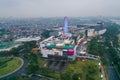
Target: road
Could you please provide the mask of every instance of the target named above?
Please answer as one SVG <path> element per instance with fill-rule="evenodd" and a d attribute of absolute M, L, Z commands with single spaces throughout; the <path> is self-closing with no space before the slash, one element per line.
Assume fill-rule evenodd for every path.
<path fill-rule="evenodd" d="M 120 80 L 120 79 L 114 67 L 114 65 L 113 65 L 111 60 L 110 59 L 109 54 L 108 56 L 106 52 L 104 55 L 105 59 L 106 57 L 109 61 L 107 63 L 106 67 L 108 76 L 108 80 Z"/>
<path fill-rule="evenodd" d="M 110 56 L 106 53 L 105 52 L 104 57 L 107 58 L 109 60 L 106 66 L 108 76 L 108 80 L 120 80 L 120 79 L 115 69 L 113 63 L 112 65 L 112 61 L 110 61 Z M 81 47 L 82 45 L 83 47 L 82 43 L 81 45 L 78 45 L 77 50 L 77 54 L 79 54 Z"/>
<path fill-rule="evenodd" d="M 28 64 L 28 60 L 22 57 L 19 58 L 22 58 L 24 60 L 24 64 L 23 65 L 19 70 L 14 73 L 0 79 L 1 80 L 3 80 L 9 78 L 13 76 L 19 76 L 23 74 L 23 73 L 27 73 L 25 71 L 25 69 Z"/>
<path fill-rule="evenodd" d="M 120 80 L 120 79 L 114 67 L 110 62 L 109 64 L 108 62 L 107 67 L 108 79 L 111 80 Z"/>
<path fill-rule="evenodd" d="M 99 60 L 99 56 L 94 56 L 96 55 L 89 54 L 85 51 L 84 51 L 82 47 L 84 47 L 84 49 L 87 49 L 88 44 L 87 46 L 87 44 L 83 44 L 83 41 L 82 43 L 78 45 L 76 49 L 76 53 L 77 57 L 82 58 L 90 59 Z M 80 53 L 81 52 L 83 53 Z"/>
<path fill-rule="evenodd" d="M 103 65 L 101 65 L 101 70 L 100 74 L 101 72 L 103 76 L 102 79 L 99 80 L 107 80 L 106 77 L 105 70 Z M 101 76 L 100 77 L 101 79 Z"/>

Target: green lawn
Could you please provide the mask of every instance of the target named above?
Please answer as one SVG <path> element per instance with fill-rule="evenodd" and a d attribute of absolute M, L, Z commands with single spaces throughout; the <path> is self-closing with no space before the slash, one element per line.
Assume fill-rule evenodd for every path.
<path fill-rule="evenodd" d="M 17 58 L 13 58 L 7 61 L 5 61 L 5 57 L 4 59 L 3 57 L 4 60 L 2 60 L 6 62 L 5 63 L 0 66 L 0 76 L 2 76 L 11 72 L 15 70 L 19 67 L 20 67 L 21 63 L 22 63 L 21 60 Z M 6 66 L 1 66 L 4 65 Z M 8 59 L 7 57 L 6 59 Z M 3 58 L 1 58 L 1 59 L 2 59 Z"/>
<path fill-rule="evenodd" d="M 51 77 L 58 79 L 56 80 L 78 80 L 78 77 L 80 77 L 80 80 L 100 80 L 99 70 L 98 65 L 98 61 L 92 60 L 88 60 L 86 61 L 82 62 L 84 61 L 77 61 L 70 63 L 66 70 L 59 74 L 58 74 L 51 72 L 50 74 L 48 71 L 47 75 Z M 74 76 L 74 79 L 73 78 Z M 77 76 L 77 79 L 76 78 Z"/>
<path fill-rule="evenodd" d="M 51 70 L 53 69 L 49 69 L 45 67 L 44 66 L 46 62 L 46 60 L 42 58 L 41 58 L 39 54 L 35 54 L 38 56 L 37 59 L 37 63 L 39 67 L 39 69 L 35 72 L 38 74 L 40 74 L 54 78 L 57 80 L 78 80 L 79 76 L 80 78 L 80 80 L 100 80 L 100 72 L 99 74 L 100 70 L 98 64 L 99 62 L 94 60 L 90 60 L 82 61 L 77 60 L 73 62 L 70 62 L 66 70 L 65 70 L 59 74 L 54 72 L 54 71 Z"/>
<path fill-rule="evenodd" d="M 77 61 L 74 63 L 69 64 L 69 66 L 66 71 L 65 71 L 61 74 L 65 74 L 66 76 L 66 74 L 71 76 L 68 76 L 72 78 L 68 78 L 72 80 L 73 79 L 73 75 L 77 74 L 75 75 L 80 77 L 80 80 L 99 80 L 99 73 L 98 62 L 93 60 L 89 60 L 84 62 L 82 61 Z"/>

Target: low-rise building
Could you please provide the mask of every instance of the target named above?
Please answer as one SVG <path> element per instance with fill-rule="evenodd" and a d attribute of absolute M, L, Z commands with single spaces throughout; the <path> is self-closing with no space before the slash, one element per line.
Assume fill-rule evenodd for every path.
<path fill-rule="evenodd" d="M 42 57 L 50 59 L 59 60 L 75 60 L 76 56 L 76 47 L 74 43 L 74 42 L 73 38 L 72 40 L 70 35 L 68 38 L 64 39 L 62 39 L 62 35 L 56 37 L 55 36 L 51 36 L 50 38 L 43 40 L 45 41 L 40 42 L 40 49 L 42 56 Z"/>
<path fill-rule="evenodd" d="M 38 37 L 28 37 L 26 38 L 21 38 L 14 41 L 17 43 L 27 42 L 34 41 L 38 41 L 42 38 Z"/>

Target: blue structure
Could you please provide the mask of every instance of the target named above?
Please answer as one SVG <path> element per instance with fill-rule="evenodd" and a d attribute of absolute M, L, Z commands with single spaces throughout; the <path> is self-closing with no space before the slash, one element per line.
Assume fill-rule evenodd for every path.
<path fill-rule="evenodd" d="M 63 32 L 65 36 L 67 32 L 68 34 L 68 24 L 67 17 L 64 17 L 64 23 Z"/>

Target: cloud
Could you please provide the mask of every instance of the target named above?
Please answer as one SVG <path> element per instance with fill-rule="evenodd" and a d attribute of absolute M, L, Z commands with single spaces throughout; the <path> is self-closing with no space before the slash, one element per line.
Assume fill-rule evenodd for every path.
<path fill-rule="evenodd" d="M 41 16 L 46 17 L 63 16 L 67 15 L 68 16 L 95 16 L 99 15 L 108 16 L 120 16 L 120 10 L 119 12 L 120 4 L 119 6 L 120 0 L 0 0 L 0 12 L 1 10 L 0 16 L 3 17 L 15 16 L 16 17 L 39 17 Z"/>

